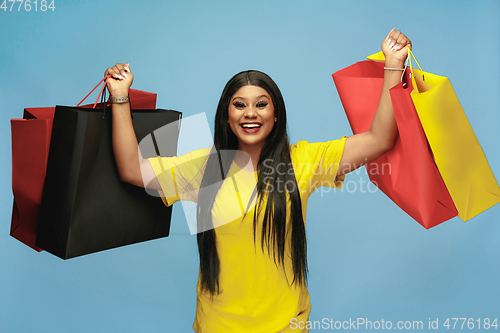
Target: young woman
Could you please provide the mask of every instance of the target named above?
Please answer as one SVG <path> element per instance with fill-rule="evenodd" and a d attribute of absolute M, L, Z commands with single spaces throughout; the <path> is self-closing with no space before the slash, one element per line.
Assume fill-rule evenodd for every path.
<path fill-rule="evenodd" d="M 287 135 L 285 105 L 279 89 L 271 78 L 259 71 L 247 71 L 236 74 L 226 85 L 218 105 L 215 120 L 214 147 L 195 151 L 180 157 L 143 159 L 139 152 L 130 116 L 130 106 L 126 97 L 133 78 L 128 64 L 117 64 L 105 72 L 115 78 L 107 81 L 113 104 L 113 146 L 118 169 L 122 180 L 138 186 L 145 186 L 158 190 L 166 204 L 170 205 L 179 200 L 190 200 L 197 203 L 198 237 L 200 264 L 196 318 L 193 326 L 196 332 L 306 332 L 299 323 L 307 321 L 311 307 L 306 284 L 307 267 L 305 229 L 305 217 L 308 197 L 319 186 L 340 187 L 345 175 L 358 167 L 379 157 L 393 147 L 397 133 L 389 89 L 399 83 L 407 54 L 406 46 L 411 47 L 411 42 L 403 33 L 392 29 L 381 44 L 385 59 L 384 82 L 377 111 L 369 131 L 346 138 L 323 143 L 310 143 L 302 141 L 290 146 Z"/>

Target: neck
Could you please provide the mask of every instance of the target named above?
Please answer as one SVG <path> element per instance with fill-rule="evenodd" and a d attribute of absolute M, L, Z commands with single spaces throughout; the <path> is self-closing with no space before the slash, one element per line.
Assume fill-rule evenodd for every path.
<path fill-rule="evenodd" d="M 240 143 L 238 146 L 238 150 L 235 156 L 235 162 L 243 169 L 249 170 L 248 169 L 252 168 L 252 171 L 256 171 L 257 169 L 260 156 L 264 144 L 260 145 L 245 145 Z M 248 160 L 249 156 L 251 160 L 251 164 Z"/>

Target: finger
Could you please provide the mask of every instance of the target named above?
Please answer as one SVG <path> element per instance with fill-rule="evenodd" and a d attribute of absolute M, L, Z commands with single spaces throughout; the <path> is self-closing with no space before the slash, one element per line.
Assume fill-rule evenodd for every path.
<path fill-rule="evenodd" d="M 387 35 L 385 39 L 385 40 L 387 43 L 387 45 L 390 45 L 391 39 L 391 35 L 395 29 L 396 28 L 392 28 L 390 32 Z"/>
<path fill-rule="evenodd" d="M 398 50 L 398 51 L 406 47 L 406 46 L 410 46 L 409 47 L 411 51 L 411 43 L 409 39 L 407 38 L 406 38 L 401 42 L 401 46 Z"/>
<path fill-rule="evenodd" d="M 115 66 L 117 67 L 119 71 L 119 75 L 125 78 L 127 78 L 126 69 L 125 70 L 126 66 L 127 65 L 119 63 L 121 64 L 116 64 Z"/>
<path fill-rule="evenodd" d="M 113 73 L 112 74 L 115 79 L 121 80 L 126 79 L 124 78 L 126 77 L 122 76 L 123 68 L 123 64 L 121 64 L 117 63 L 112 69 L 113 69 Z"/>
<path fill-rule="evenodd" d="M 399 50 L 400 48 L 401 50 L 402 45 L 399 43 L 401 42 L 395 41 L 393 46 L 391 47 L 391 51 L 394 52 Z"/>
<path fill-rule="evenodd" d="M 114 78 L 117 79 L 118 79 L 117 73 L 118 74 L 115 68 L 113 66 L 112 68 L 108 68 L 105 72 L 104 74 L 105 76 L 110 75 Z"/>
<path fill-rule="evenodd" d="M 397 44 L 401 45 L 405 45 L 407 40 L 406 36 L 403 34 L 401 32 L 396 42 Z"/>
<path fill-rule="evenodd" d="M 401 43 L 402 47 L 406 47 L 407 45 L 411 50 L 411 42 L 409 38 L 405 36 L 403 37 L 405 37 L 403 41 Z"/>
<path fill-rule="evenodd" d="M 398 51 L 402 48 L 407 44 L 408 39 L 405 35 L 398 31 L 397 38 L 395 37 L 393 46 L 391 46 L 391 51 L 396 52 L 394 51 Z"/>
<path fill-rule="evenodd" d="M 390 49 L 393 50 L 401 34 L 401 32 L 399 31 L 393 31 L 390 36 L 391 42 L 388 44 Z"/>
<path fill-rule="evenodd" d="M 126 78 L 127 76 L 124 69 L 125 65 L 120 63 L 117 63 L 115 66 L 117 70 L 119 77 L 122 79 Z"/>
<path fill-rule="evenodd" d="M 113 78 L 118 80 L 122 80 L 128 77 L 126 73 L 128 72 L 130 73 L 129 63 L 128 62 L 125 64 L 118 63 L 113 66 L 114 67 L 108 68 L 105 72 L 105 76 L 110 74 Z"/>
<path fill-rule="evenodd" d="M 114 67 L 108 68 L 105 73 L 107 75 L 112 75 L 110 76 L 116 79 L 120 79 L 118 77 L 118 74 L 116 70 L 115 65 Z"/>

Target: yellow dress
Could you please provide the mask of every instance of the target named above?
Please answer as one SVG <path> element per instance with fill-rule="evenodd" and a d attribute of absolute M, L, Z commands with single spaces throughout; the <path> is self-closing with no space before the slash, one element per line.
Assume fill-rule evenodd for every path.
<path fill-rule="evenodd" d="M 291 329 L 290 323 L 307 322 L 311 307 L 306 286 L 289 285 L 293 279 L 292 263 L 290 254 L 291 234 L 287 234 L 284 267 L 277 264 L 267 250 L 262 250 L 260 238 L 262 221 L 258 221 L 255 242 L 253 226 L 253 208 L 248 203 L 256 182 L 256 173 L 243 170 L 233 162 L 229 171 L 230 176 L 224 180 L 216 198 L 212 211 L 212 218 L 217 238 L 217 249 L 220 262 L 220 294 L 213 297 L 201 291 L 199 278 L 196 315 L 193 327 L 196 332 L 237 333 L 307 332 L 307 330 Z M 319 186 L 340 187 L 344 178 L 336 175 L 345 144 L 345 137 L 338 140 L 321 143 L 309 143 L 303 140 L 290 147 L 291 157 L 301 197 L 304 222 L 309 195 Z M 187 200 L 196 202 L 198 190 L 203 176 L 203 168 L 210 149 L 201 149 L 179 157 L 167 158 L 158 157 L 149 159 L 162 189 L 160 195 L 166 204 L 170 205 L 179 200 Z M 242 207 L 250 209 L 245 216 Z M 284 172 L 284 167 L 277 172 Z"/>

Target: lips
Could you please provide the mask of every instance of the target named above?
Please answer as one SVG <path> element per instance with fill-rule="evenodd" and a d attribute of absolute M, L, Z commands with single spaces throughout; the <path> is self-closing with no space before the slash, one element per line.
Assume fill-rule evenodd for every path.
<path fill-rule="evenodd" d="M 240 126 L 245 133 L 253 134 L 258 132 L 260 129 L 262 125 L 261 123 L 253 122 L 244 122 L 246 123 L 241 123 Z"/>

